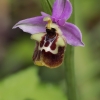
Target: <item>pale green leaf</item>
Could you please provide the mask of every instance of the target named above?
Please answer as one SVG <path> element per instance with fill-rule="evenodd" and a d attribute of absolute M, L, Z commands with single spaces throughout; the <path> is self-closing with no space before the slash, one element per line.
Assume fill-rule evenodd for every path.
<path fill-rule="evenodd" d="M 66 100 L 66 96 L 64 94 L 62 90 L 58 85 L 48 84 L 41 84 L 37 74 L 37 70 L 38 72 L 37 68 L 35 68 L 31 67 L 23 71 L 17 73 L 5 79 L 0 82 L 0 100 Z"/>

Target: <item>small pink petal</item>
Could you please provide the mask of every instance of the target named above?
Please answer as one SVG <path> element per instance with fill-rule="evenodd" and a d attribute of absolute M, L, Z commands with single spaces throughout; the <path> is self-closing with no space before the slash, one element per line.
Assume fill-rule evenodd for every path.
<path fill-rule="evenodd" d="M 50 17 L 50 15 L 44 12 L 41 12 L 41 15 L 44 17 Z"/>

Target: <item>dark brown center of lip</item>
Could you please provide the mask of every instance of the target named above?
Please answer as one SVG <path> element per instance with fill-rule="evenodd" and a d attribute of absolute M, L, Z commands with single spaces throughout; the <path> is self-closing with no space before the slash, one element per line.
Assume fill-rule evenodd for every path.
<path fill-rule="evenodd" d="M 52 29 L 46 29 L 47 34 L 47 38 L 50 39 L 54 38 L 56 35 L 56 29 L 54 28 L 50 28 Z"/>

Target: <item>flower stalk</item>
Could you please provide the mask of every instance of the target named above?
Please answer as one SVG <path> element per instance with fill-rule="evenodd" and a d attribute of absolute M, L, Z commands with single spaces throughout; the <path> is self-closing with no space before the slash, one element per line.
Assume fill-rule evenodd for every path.
<path fill-rule="evenodd" d="M 65 74 L 65 78 L 67 86 L 67 94 L 68 100 L 77 100 L 76 89 L 75 75 L 74 64 L 74 47 L 73 47 L 69 45 L 68 44 L 66 49 L 64 61 Z M 74 24 L 75 22 L 75 17 L 74 4 L 74 0 L 70 0 L 72 4 L 73 8 L 73 12 L 69 20 L 68 21 Z M 47 11 L 47 9 L 44 9 L 44 11 Z M 49 14 L 50 12 L 50 8 L 48 12 Z M 49 0 L 44 0 L 45 2 Z M 45 4 L 42 2 L 41 2 L 41 3 Z M 47 4 L 50 5 L 48 7 L 51 5 Z"/>
<path fill-rule="evenodd" d="M 77 96 L 76 83 L 75 75 L 74 60 L 74 47 L 73 47 L 69 45 L 68 44 L 66 49 L 64 62 L 65 74 L 65 78 L 67 86 L 67 94 L 68 100 L 77 100 Z M 73 8 L 73 12 L 69 20 L 68 21 L 74 24 L 75 24 L 75 11 L 74 4 L 74 0 L 70 0 L 72 4 Z"/>
<path fill-rule="evenodd" d="M 67 88 L 67 94 L 68 100 L 77 100 L 76 89 L 75 75 L 74 64 L 74 47 L 73 47 L 69 45 L 67 45 L 66 52 L 65 51 L 64 65 L 63 63 L 65 70 L 65 77 Z M 44 3 L 43 0 L 40 0 L 42 4 L 44 9 L 43 10 L 48 13 L 52 12 L 50 10 L 51 7 L 50 4 L 48 4 L 48 0 L 44 0 Z M 68 21 L 74 24 L 75 23 L 75 19 L 74 4 L 74 0 L 70 0 L 72 4 L 73 8 L 73 12 L 69 20 Z M 45 5 L 49 5 L 47 6 L 50 8 L 45 8 Z M 48 11 L 46 10 L 48 9 Z"/>

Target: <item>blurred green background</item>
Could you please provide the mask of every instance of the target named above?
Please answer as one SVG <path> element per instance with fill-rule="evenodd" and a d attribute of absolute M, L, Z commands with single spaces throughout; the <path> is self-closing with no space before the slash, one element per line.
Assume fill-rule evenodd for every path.
<path fill-rule="evenodd" d="M 12 26 L 17 22 L 20 20 L 31 17 L 39 15 L 42 10 L 42 7 L 39 0 L 0 0 L 0 100 L 67 100 L 66 90 L 66 86 L 64 73 L 64 69 L 62 66 L 58 68 L 54 69 L 49 69 L 45 67 L 39 67 L 34 65 L 32 59 L 35 43 L 34 41 L 30 39 L 30 34 L 25 33 L 21 30 L 20 29 L 16 29 L 12 30 Z M 85 44 L 85 47 L 75 47 L 75 70 L 77 81 L 78 91 L 80 98 L 80 100 L 100 100 L 100 0 L 75 0 L 75 17 L 76 25 L 81 29 L 83 36 L 83 40 Z"/>

